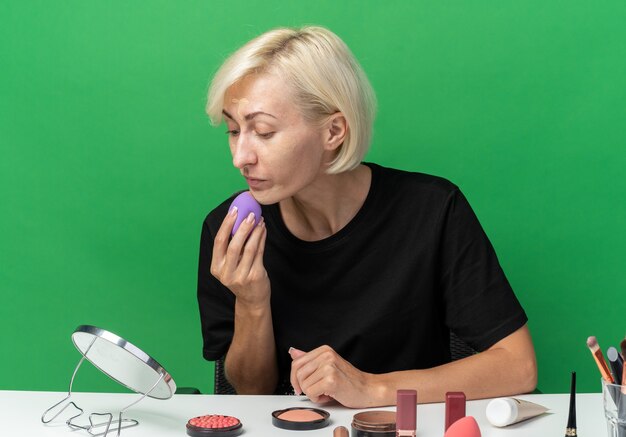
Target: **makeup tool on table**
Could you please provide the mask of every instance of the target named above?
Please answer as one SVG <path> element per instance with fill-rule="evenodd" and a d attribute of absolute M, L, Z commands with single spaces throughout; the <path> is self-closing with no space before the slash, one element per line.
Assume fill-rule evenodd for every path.
<path fill-rule="evenodd" d="M 417 394 L 416 390 L 397 390 L 396 415 L 396 437 L 415 437 L 417 425 Z"/>
<path fill-rule="evenodd" d="M 621 383 L 623 378 L 623 374 L 624 360 L 615 347 L 609 347 L 607 350 L 607 355 L 613 376 L 616 383 Z"/>
<path fill-rule="evenodd" d="M 71 405 L 77 412 L 64 422 L 72 431 L 83 430 L 94 436 L 107 436 L 111 432 L 117 431 L 119 437 L 121 429 L 137 426 L 139 422 L 133 419 L 124 419 L 123 414 L 127 409 L 141 401 L 146 397 L 165 400 L 171 398 L 176 390 L 176 385 L 170 374 L 153 358 L 131 343 L 111 332 L 89 325 L 80 325 L 71 335 L 72 341 L 82 356 L 75 368 L 70 380 L 68 394 L 64 399 L 50 407 L 42 414 L 41 421 L 45 424 L 50 423 Z M 84 360 L 88 360 L 98 369 L 115 381 L 141 395 L 140 397 L 119 411 L 115 421 L 113 412 L 91 413 L 81 425 L 78 420 L 83 414 L 84 410 L 71 401 L 73 384 L 76 375 Z"/>
<path fill-rule="evenodd" d="M 577 437 L 576 412 L 576 372 L 572 372 L 571 375 L 570 400 L 569 407 L 569 412 L 568 421 L 565 433 L 566 437 Z"/>
<path fill-rule="evenodd" d="M 352 437 L 396 437 L 396 413 L 392 411 L 376 410 L 371 410 L 358 413 L 353 416 L 353 420 L 351 425 L 352 433 Z"/>
<path fill-rule="evenodd" d="M 618 354 L 619 359 L 622 361 L 622 374 L 619 384 L 621 382 L 620 391 L 614 393 L 614 399 L 616 403 L 617 415 L 617 432 L 619 437 L 626 437 L 626 361 L 626 338 L 620 342 L 621 356 Z"/>
<path fill-rule="evenodd" d="M 458 420 L 451 425 L 445 433 L 443 437 L 481 437 L 481 432 L 479 427 L 474 417 L 470 416 L 466 416 Z"/>
<path fill-rule="evenodd" d="M 462 418 L 466 416 L 466 395 L 462 392 L 447 392 L 445 402 L 445 425 L 444 430 L 448 430 L 448 429 L 453 423 Z"/>
<path fill-rule="evenodd" d="M 539 416 L 548 411 L 548 408 L 532 402 L 514 398 L 497 398 L 490 401 L 486 409 L 486 416 L 488 420 L 493 426 L 500 427 L 504 427 L 513 424 Z"/>
<path fill-rule="evenodd" d="M 329 424 L 329 420 L 330 414 L 326 411 L 318 408 L 296 407 L 273 411 L 272 414 L 272 424 L 277 427 L 283 429 L 299 431 L 313 430 L 325 427 Z"/>
<path fill-rule="evenodd" d="M 626 337 L 625 339 L 621 341 L 620 345 L 622 362 L 622 379 L 621 377 L 622 393 L 626 395 Z"/>
<path fill-rule="evenodd" d="M 342 426 L 338 426 L 340 427 L 336 427 L 333 432 L 333 437 L 349 437 L 349 434 L 348 429 Z"/>
<path fill-rule="evenodd" d="M 417 425 L 417 392 L 414 390 L 397 390 L 396 412 L 383 410 L 370 410 L 354 414 L 351 426 L 352 432 L 352 437 L 386 437 L 415 436 Z"/>
<path fill-rule="evenodd" d="M 621 356 L 617 355 L 622 361 L 622 373 L 620 393 L 617 393 L 615 397 L 617 398 L 616 404 L 618 415 L 617 422 L 618 436 L 622 437 L 626 436 L 626 338 L 620 342 Z"/>
<path fill-rule="evenodd" d="M 607 382 L 612 384 L 615 383 L 612 376 L 595 336 L 590 336 L 587 340 L 587 345 L 592 354 L 597 365 L 601 373 L 603 379 Z"/>
<path fill-rule="evenodd" d="M 626 338 L 620 343 L 621 355 L 616 348 L 612 347 L 607 349 L 607 356 L 610 366 L 610 371 L 605 370 L 606 364 L 597 344 L 596 337 L 589 337 L 587 343 L 598 366 L 602 379 L 603 404 L 609 435 L 613 437 L 626 437 L 626 366 L 624 362 L 624 354 L 626 354 Z"/>
<path fill-rule="evenodd" d="M 234 437 L 240 435 L 243 431 L 243 427 L 241 421 L 233 416 L 213 415 L 206 415 L 193 418 L 189 420 L 186 426 L 187 434 L 191 437 L 218 437 Z"/>

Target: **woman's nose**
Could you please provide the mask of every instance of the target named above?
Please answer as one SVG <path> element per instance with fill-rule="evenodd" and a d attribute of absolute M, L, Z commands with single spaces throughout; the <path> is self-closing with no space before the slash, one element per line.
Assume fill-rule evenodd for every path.
<path fill-rule="evenodd" d="M 246 166 L 250 165 L 255 164 L 257 159 L 256 154 L 254 150 L 254 146 L 244 134 L 240 134 L 233 145 L 231 149 L 233 160 L 233 164 L 236 168 L 241 169 Z"/>

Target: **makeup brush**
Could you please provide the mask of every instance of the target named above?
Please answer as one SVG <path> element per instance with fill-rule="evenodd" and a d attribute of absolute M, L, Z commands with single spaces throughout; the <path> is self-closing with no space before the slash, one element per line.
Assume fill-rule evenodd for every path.
<path fill-rule="evenodd" d="M 626 362 L 622 362 L 622 379 L 620 382 L 622 385 L 622 394 L 626 394 Z M 619 345 L 622 350 L 622 358 L 626 356 L 626 338 L 622 340 L 622 341 Z"/>
<path fill-rule="evenodd" d="M 616 383 L 622 382 L 624 361 L 622 357 L 618 351 L 615 347 L 609 347 L 606 353 L 613 376 Z"/>
<path fill-rule="evenodd" d="M 590 336 L 587 340 L 587 345 L 590 350 L 599 369 L 602 377 L 606 382 L 611 384 L 615 383 L 615 382 L 611 374 L 595 336 Z"/>
<path fill-rule="evenodd" d="M 626 437 L 626 429 L 619 423 L 626 420 L 626 363 L 623 362 L 626 355 L 626 338 L 620 342 L 621 357 L 618 354 L 618 360 L 621 358 L 622 364 L 622 375 L 621 379 L 618 379 L 616 383 L 621 385 L 620 389 L 621 393 L 617 392 L 614 393 L 614 399 L 616 403 L 618 419 L 617 430 L 618 437 Z"/>
<path fill-rule="evenodd" d="M 570 403 L 569 406 L 569 414 L 568 421 L 565 433 L 565 437 L 577 437 L 576 416 L 576 404 L 575 400 L 576 394 L 576 372 L 572 372 L 571 375 Z"/>

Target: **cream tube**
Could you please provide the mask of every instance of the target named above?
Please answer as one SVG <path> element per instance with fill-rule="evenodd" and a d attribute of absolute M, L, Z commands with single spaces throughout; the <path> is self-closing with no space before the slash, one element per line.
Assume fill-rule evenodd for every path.
<path fill-rule="evenodd" d="M 489 402 L 486 409 L 486 416 L 490 423 L 497 427 L 504 427 L 542 414 L 548 410 L 548 408 L 529 401 L 513 398 L 497 398 Z"/>

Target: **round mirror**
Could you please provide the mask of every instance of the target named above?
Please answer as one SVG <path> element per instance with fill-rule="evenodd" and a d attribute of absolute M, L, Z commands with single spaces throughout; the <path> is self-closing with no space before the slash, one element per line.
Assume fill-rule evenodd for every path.
<path fill-rule="evenodd" d="M 157 399 L 168 399 L 175 393 L 176 385 L 171 376 L 159 363 L 136 346 L 111 332 L 89 325 L 80 325 L 72 335 L 72 341 L 81 354 L 96 367 L 111 378 L 126 387 L 138 393 Z"/>

